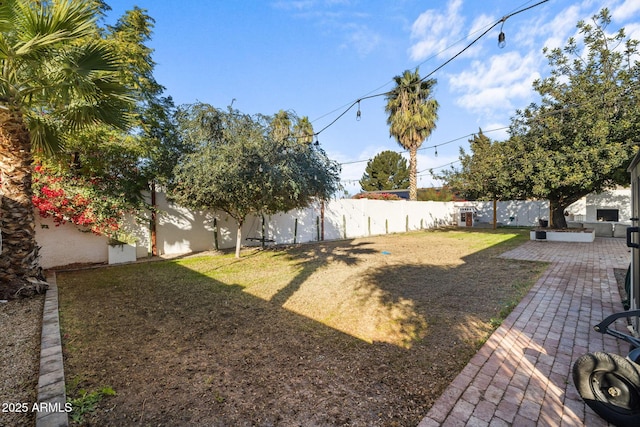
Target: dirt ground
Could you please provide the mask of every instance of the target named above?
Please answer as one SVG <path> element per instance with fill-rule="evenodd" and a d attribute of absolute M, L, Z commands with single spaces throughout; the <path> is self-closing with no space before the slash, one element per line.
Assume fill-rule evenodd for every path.
<path fill-rule="evenodd" d="M 83 425 L 106 426 L 141 425 L 157 426 L 192 425 L 225 426 L 415 426 L 491 332 L 501 311 L 532 284 L 544 265 L 494 257 L 509 248 L 509 243 L 478 250 L 483 244 L 460 233 L 413 233 L 400 235 L 307 245 L 275 251 L 252 252 L 239 261 L 213 254 L 174 262 L 161 262 L 89 271 L 58 273 L 67 383 L 71 396 L 109 386 L 118 394 L 101 400 L 94 412 L 85 414 Z M 279 269 L 292 276 L 272 290 L 261 286 L 279 280 L 263 276 Z M 258 278 L 255 285 L 245 285 L 253 275 Z"/>
<path fill-rule="evenodd" d="M 44 295 L 39 295 L 28 299 L 12 300 L 6 303 L 0 303 L 0 406 L 0 426 L 23 427 L 35 425 L 35 413 L 30 410 L 32 404 L 36 402 L 36 395 L 40 356 L 40 341 L 42 325 L 42 316 L 44 301 Z M 27 411 L 22 404 L 28 404 Z"/>

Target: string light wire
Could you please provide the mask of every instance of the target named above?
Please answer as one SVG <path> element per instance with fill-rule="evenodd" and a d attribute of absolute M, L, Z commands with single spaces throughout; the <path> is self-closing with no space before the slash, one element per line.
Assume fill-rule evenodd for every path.
<path fill-rule="evenodd" d="M 542 0 L 530 6 L 519 9 L 504 16 L 493 24 L 489 26 L 478 36 L 457 53 L 419 80 L 418 84 L 423 82 L 437 72 L 461 55 L 476 43 L 494 28 L 499 25 L 503 25 L 505 21 L 511 17 L 536 7 L 549 1 L 550 0 Z M 318 131 L 313 134 L 313 136 L 317 136 L 333 125 L 355 106 L 360 104 L 362 101 L 378 97 L 390 95 L 393 91 L 387 91 L 385 92 L 377 93 L 361 97 L 349 104 L 347 108 L 329 123 Z M 333 111 L 339 111 L 339 108 Z M 332 113 L 328 113 L 323 117 Z M 383 88 L 386 84 L 382 86 Z"/>

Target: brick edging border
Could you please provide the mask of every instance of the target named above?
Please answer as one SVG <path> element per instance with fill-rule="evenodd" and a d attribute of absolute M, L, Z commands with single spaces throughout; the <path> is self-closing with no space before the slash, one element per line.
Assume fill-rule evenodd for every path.
<path fill-rule="evenodd" d="M 46 293 L 43 311 L 42 330 L 40 352 L 40 363 L 37 396 L 38 403 L 41 409 L 36 416 L 36 427 L 68 427 L 68 415 L 65 411 L 66 399 L 62 347 L 59 322 L 58 303 L 58 292 L 55 272 L 46 275 L 49 287 Z"/>

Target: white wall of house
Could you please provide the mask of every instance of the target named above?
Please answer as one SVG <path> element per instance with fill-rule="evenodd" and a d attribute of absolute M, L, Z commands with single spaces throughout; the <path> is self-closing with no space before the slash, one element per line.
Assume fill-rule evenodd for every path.
<path fill-rule="evenodd" d="M 631 192 L 630 188 L 619 188 L 617 189 L 609 190 L 599 194 L 591 194 L 570 206 L 567 210 L 570 214 L 568 219 L 571 221 L 582 222 L 598 222 L 597 213 L 597 209 L 617 209 L 619 212 L 619 222 L 630 224 L 631 212 Z"/>
<path fill-rule="evenodd" d="M 594 222 L 598 221 L 596 213 L 598 209 L 617 209 L 619 212 L 619 222 L 631 223 L 630 218 L 632 217 L 631 212 L 631 191 L 628 187 L 624 189 L 619 189 L 611 190 L 598 194 L 590 195 L 586 197 L 585 212 L 585 222 Z"/>

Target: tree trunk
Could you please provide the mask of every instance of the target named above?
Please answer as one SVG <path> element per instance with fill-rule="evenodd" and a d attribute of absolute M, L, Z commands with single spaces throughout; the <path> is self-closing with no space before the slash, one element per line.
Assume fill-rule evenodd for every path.
<path fill-rule="evenodd" d="M 42 278 L 38 264 L 38 250 L 35 238 L 35 220 L 34 207 L 32 201 L 32 172 L 31 168 L 32 160 L 30 136 L 29 132 L 25 125 L 22 115 L 16 111 L 0 109 L 0 230 L 1 234 L 0 273 L 0 297 L 7 297 L 12 296 L 27 283 L 26 278 L 31 276 Z"/>
<path fill-rule="evenodd" d="M 557 229 L 566 229 L 567 227 L 566 219 L 564 213 L 567 207 L 566 205 L 557 201 L 550 200 L 550 227 Z"/>
<path fill-rule="evenodd" d="M 158 256 L 157 245 L 157 218 L 156 185 L 155 181 L 151 181 L 151 214 L 150 223 L 151 245 L 151 252 L 152 256 Z"/>
<path fill-rule="evenodd" d="M 236 258 L 240 258 L 240 252 L 242 241 L 242 229 L 243 221 L 238 221 L 236 245 L 235 256 Z"/>
<path fill-rule="evenodd" d="M 493 228 L 494 230 L 497 229 L 497 200 L 494 196 L 493 203 Z"/>
<path fill-rule="evenodd" d="M 417 147 L 413 146 L 409 149 L 410 153 L 410 157 L 409 180 L 409 200 L 413 201 L 417 201 Z"/>

